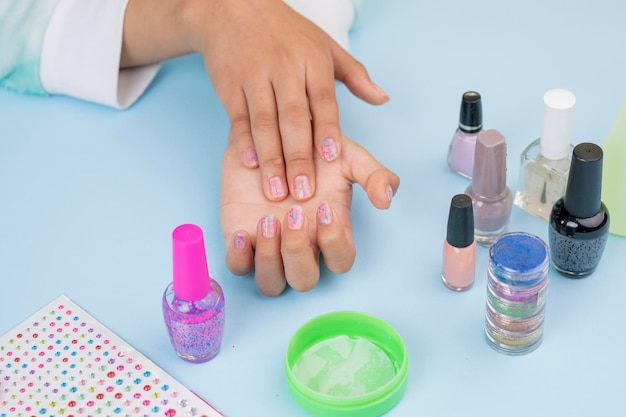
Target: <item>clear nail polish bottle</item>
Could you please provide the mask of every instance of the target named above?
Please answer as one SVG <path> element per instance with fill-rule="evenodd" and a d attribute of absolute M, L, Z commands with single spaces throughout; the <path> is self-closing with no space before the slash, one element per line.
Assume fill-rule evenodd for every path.
<path fill-rule="evenodd" d="M 542 135 L 528 146 L 521 155 L 520 175 L 517 189 L 514 200 L 514 204 L 528 213 L 541 219 L 548 221 L 553 204 L 563 196 L 565 192 L 573 147 L 570 142 L 572 113 L 576 100 L 574 94 L 567 90 L 561 89 L 551 89 L 543 95 L 544 107 L 544 114 Z"/>
<path fill-rule="evenodd" d="M 198 226 L 191 224 L 184 224 L 177 227 L 172 233 L 173 247 L 173 282 L 168 285 L 163 295 L 162 306 L 164 318 L 171 342 L 177 355 L 183 360 L 194 363 L 206 362 L 218 354 L 221 344 L 224 328 L 225 311 L 224 306 L 224 296 L 220 285 L 209 276 L 202 230 Z"/>
<path fill-rule="evenodd" d="M 480 94 L 474 91 L 468 91 L 463 94 L 461 103 L 458 127 L 453 136 L 449 147 L 447 159 L 448 165 L 451 170 L 467 178 L 471 178 L 473 169 L 475 147 L 477 135 L 482 129 L 482 104 Z"/>
<path fill-rule="evenodd" d="M 475 274 L 476 246 L 474 239 L 474 225 L 472 204 L 472 200 L 467 194 L 457 194 L 451 199 L 447 228 L 447 233 L 443 248 L 442 280 L 444 285 L 451 290 L 459 292 L 469 290 L 473 285 Z"/>
<path fill-rule="evenodd" d="M 607 241 L 609 226 L 609 212 L 601 200 L 603 151 L 599 146 L 592 143 L 581 143 L 574 148 L 566 193 L 564 197 L 556 202 L 552 210 L 549 225 L 549 241 L 552 263 L 555 269 L 561 274 L 570 278 L 582 278 L 593 273 L 600 261 Z"/>
<path fill-rule="evenodd" d="M 507 232 L 512 206 L 512 194 L 506 183 L 506 142 L 504 136 L 494 129 L 490 129 L 480 132 L 477 138 L 473 176 L 472 181 L 464 192 L 472 198 L 473 206 L 475 231 L 474 232 L 476 242 L 484 246 L 489 247 L 503 234 Z"/>

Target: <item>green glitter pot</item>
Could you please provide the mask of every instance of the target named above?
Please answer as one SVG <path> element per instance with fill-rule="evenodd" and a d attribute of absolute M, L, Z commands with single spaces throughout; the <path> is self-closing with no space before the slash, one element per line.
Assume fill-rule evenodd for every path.
<path fill-rule="evenodd" d="M 390 410 L 399 402 L 405 392 L 408 369 L 408 358 L 404 343 L 397 331 L 386 322 L 378 318 L 364 313 L 349 311 L 340 311 L 321 315 L 307 322 L 295 332 L 289 343 L 284 363 L 289 392 L 298 405 L 313 416 L 320 417 L 378 417 Z"/>

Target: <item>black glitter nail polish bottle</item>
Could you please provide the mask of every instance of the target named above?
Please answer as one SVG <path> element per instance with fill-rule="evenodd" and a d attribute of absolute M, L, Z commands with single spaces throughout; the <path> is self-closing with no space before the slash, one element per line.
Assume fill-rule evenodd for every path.
<path fill-rule="evenodd" d="M 602 168 L 603 151 L 600 147 L 592 143 L 581 143 L 574 148 L 571 163 L 567 187 L 565 196 L 557 201 L 552 209 L 549 225 L 549 241 L 552 263 L 555 269 L 564 276 L 571 278 L 581 278 L 593 273 L 600 261 L 607 241 L 609 226 L 609 212 L 601 200 Z"/>

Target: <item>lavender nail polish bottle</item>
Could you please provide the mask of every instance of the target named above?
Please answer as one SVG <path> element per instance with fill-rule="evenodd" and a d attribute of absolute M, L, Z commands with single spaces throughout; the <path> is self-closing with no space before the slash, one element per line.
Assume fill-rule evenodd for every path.
<path fill-rule="evenodd" d="M 459 125 L 453 136 L 449 147 L 447 160 L 449 168 L 460 175 L 470 179 L 473 174 L 474 156 L 476 141 L 478 133 L 482 130 L 482 107 L 480 94 L 474 91 L 468 91 L 463 94 L 462 99 L 459 118 Z"/>
<path fill-rule="evenodd" d="M 177 355 L 183 360 L 194 363 L 206 362 L 216 356 L 220 349 L 224 328 L 225 315 L 223 291 L 218 283 L 209 276 L 202 230 L 198 226 L 191 224 L 183 224 L 175 229 L 172 234 L 173 246 L 173 282 L 168 285 L 163 296 L 162 305 L 164 318 L 171 342 Z"/>

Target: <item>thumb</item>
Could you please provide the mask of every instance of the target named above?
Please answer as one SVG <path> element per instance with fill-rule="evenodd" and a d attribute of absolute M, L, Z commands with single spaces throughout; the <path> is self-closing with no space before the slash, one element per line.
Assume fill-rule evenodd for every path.
<path fill-rule="evenodd" d="M 399 186 L 400 180 L 398 176 L 377 161 L 367 150 L 350 139 L 344 136 L 342 140 L 343 153 L 351 161 L 349 174 L 348 176 L 351 181 L 359 184 L 366 192 L 371 203 L 378 209 L 388 209 L 391 204 L 392 198 L 395 194 Z"/>

